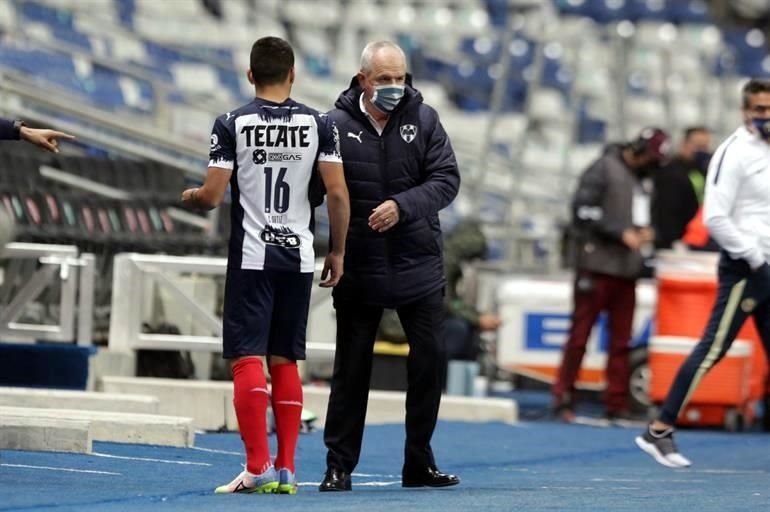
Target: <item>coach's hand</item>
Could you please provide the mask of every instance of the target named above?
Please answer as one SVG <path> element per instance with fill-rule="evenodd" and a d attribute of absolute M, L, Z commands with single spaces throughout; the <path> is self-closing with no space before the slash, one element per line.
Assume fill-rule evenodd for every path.
<path fill-rule="evenodd" d="M 398 223 L 400 218 L 400 213 L 398 205 L 394 200 L 389 199 L 382 203 L 373 210 L 368 220 L 369 227 L 375 231 L 380 232 L 384 232 L 390 229 Z"/>
<path fill-rule="evenodd" d="M 321 276 L 322 282 L 318 284 L 320 287 L 329 288 L 336 286 L 339 282 L 343 274 L 343 270 L 344 254 L 332 253 L 327 254 L 324 264 L 323 270 Z"/>
<path fill-rule="evenodd" d="M 72 135 L 50 129 L 36 129 L 22 126 L 19 133 L 21 139 L 41 148 L 53 153 L 59 153 L 58 144 L 59 139 L 72 140 L 76 138 Z"/>

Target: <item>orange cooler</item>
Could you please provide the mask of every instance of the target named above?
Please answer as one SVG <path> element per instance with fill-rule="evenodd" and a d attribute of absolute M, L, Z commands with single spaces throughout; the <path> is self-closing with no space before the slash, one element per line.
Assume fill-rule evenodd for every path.
<path fill-rule="evenodd" d="M 663 336 L 676 336 L 694 338 L 696 342 L 702 336 L 716 298 L 717 284 L 714 276 L 713 278 L 668 275 L 659 277 L 657 281 L 658 289 L 658 301 L 656 309 L 656 334 Z M 764 398 L 767 388 L 766 380 L 768 368 L 763 346 L 753 320 L 748 318 L 736 338 L 746 340 L 752 344 L 752 374 L 750 378 L 750 399 L 758 401 Z"/>
<path fill-rule="evenodd" d="M 730 430 L 741 429 L 744 423 L 749 423 L 754 419 L 750 393 L 753 345 L 750 341 L 736 339 L 725 357 L 704 376 L 678 420 L 679 425 L 708 426 L 724 426 Z M 649 346 L 649 366 L 651 371 L 650 396 L 653 403 L 660 405 L 664 400 L 673 382 L 677 372 L 699 339 L 679 336 L 652 336 Z"/>

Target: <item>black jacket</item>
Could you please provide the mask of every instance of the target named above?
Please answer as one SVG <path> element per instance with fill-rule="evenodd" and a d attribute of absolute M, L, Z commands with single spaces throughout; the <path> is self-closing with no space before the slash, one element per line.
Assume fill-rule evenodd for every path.
<path fill-rule="evenodd" d="M 643 269 L 643 259 L 639 251 L 632 251 L 622 242 L 622 234 L 625 229 L 634 227 L 632 221 L 632 206 L 634 189 L 643 185 L 636 173 L 627 167 L 622 158 L 622 146 L 612 145 L 606 149 L 605 153 L 582 174 L 572 202 L 575 249 L 575 269 L 632 279 L 638 278 Z"/>
<path fill-rule="evenodd" d="M 19 133 L 14 127 L 14 121 L 2 118 L 0 118 L 0 140 L 19 140 Z"/>
<path fill-rule="evenodd" d="M 360 110 L 359 99 L 362 92 L 354 78 L 350 87 L 340 95 L 330 115 L 337 125 L 351 205 L 351 217 L 345 259 L 345 274 L 333 293 L 336 299 L 356 300 L 387 307 L 396 307 L 419 299 L 443 288 L 445 280 L 442 258 L 442 239 L 438 212 L 452 202 L 458 191 L 460 178 L 453 150 L 435 110 L 423 103 L 421 94 L 412 88 L 409 79 L 404 98 L 392 113 L 381 137 Z M 368 227 L 368 219 L 373 209 L 387 199 L 393 199 L 400 208 L 400 222 L 385 233 L 377 233 Z"/>
<path fill-rule="evenodd" d="M 693 162 L 688 162 L 680 158 L 675 158 L 667 165 L 655 173 L 655 194 L 653 204 L 653 217 L 656 234 L 656 248 L 671 248 L 674 242 L 681 239 L 685 233 L 687 226 L 696 214 L 700 205 L 692 182 L 689 176 L 691 172 L 703 173 L 705 181 L 705 172 L 698 170 Z"/>

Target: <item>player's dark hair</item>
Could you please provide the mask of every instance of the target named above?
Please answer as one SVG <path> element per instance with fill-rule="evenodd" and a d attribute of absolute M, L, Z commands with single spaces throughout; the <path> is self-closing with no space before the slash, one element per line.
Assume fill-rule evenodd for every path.
<path fill-rule="evenodd" d="M 752 96 L 756 94 L 765 92 L 770 93 L 770 80 L 766 79 L 753 78 L 744 85 L 742 92 L 743 108 L 747 110 L 750 106 Z"/>
<path fill-rule="evenodd" d="M 711 130 L 708 127 L 700 125 L 693 126 L 687 127 L 684 131 L 684 140 L 689 140 L 693 135 L 701 133 L 710 134 Z"/>
<path fill-rule="evenodd" d="M 285 81 L 291 68 L 294 66 L 294 53 L 292 48 L 287 41 L 277 37 L 264 37 L 259 39 L 253 44 L 250 56 L 250 68 L 255 84 L 259 86 L 265 86 L 279 84 Z"/>

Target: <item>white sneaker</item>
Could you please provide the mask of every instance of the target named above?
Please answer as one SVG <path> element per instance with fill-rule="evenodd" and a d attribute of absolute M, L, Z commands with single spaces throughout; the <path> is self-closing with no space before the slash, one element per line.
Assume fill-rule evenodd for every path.
<path fill-rule="evenodd" d="M 673 437 L 674 428 L 671 428 L 661 433 L 657 434 L 652 433 L 648 426 L 643 435 L 634 438 L 637 446 L 655 459 L 660 464 L 672 468 L 685 468 L 691 466 L 691 461 L 679 453 L 674 442 Z"/>
<path fill-rule="evenodd" d="M 272 493 L 276 491 L 279 483 L 275 469 L 271 467 L 260 475 L 255 475 L 245 470 L 238 475 L 235 479 L 228 484 L 217 487 L 214 492 L 217 494 L 238 493 Z"/>

